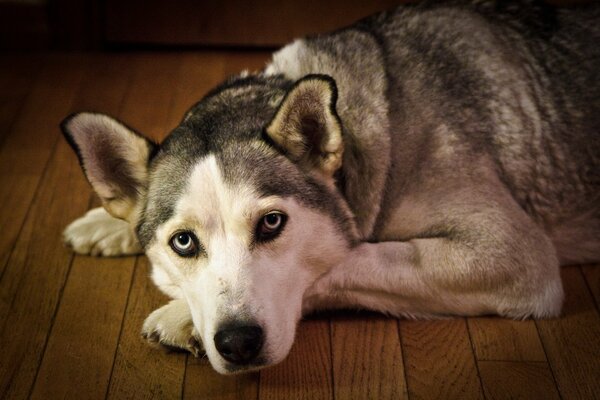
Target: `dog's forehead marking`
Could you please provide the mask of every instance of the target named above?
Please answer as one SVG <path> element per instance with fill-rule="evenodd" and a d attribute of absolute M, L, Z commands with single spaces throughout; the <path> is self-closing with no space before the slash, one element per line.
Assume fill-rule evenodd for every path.
<path fill-rule="evenodd" d="M 194 166 L 186 187 L 176 210 L 177 216 L 184 220 L 194 220 L 205 233 L 209 232 L 214 235 L 223 234 L 227 232 L 234 233 L 241 237 L 248 236 L 244 230 L 248 230 L 245 222 L 252 216 L 248 214 L 258 200 L 258 197 L 249 185 L 239 184 L 233 185 L 225 181 L 215 155 L 208 155 L 202 159 Z"/>
<path fill-rule="evenodd" d="M 199 239 L 210 241 L 209 245 L 213 247 L 226 243 L 230 245 L 232 240 L 236 241 L 248 249 L 252 240 L 253 223 L 259 213 L 269 209 L 276 201 L 274 196 L 261 197 L 249 182 L 230 182 L 224 179 L 223 172 L 215 155 L 208 155 L 196 163 L 192 170 L 185 189 L 176 207 L 175 217 L 184 224 L 188 221 L 197 226 L 200 234 L 205 236 Z"/>

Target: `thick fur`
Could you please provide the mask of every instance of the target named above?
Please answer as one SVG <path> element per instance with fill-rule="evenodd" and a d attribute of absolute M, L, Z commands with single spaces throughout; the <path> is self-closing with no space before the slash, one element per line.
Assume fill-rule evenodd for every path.
<path fill-rule="evenodd" d="M 157 147 L 111 118 L 85 112 L 71 117 L 63 126 L 92 184 L 111 213 L 130 222 L 131 232 L 99 210 L 91 212 L 66 230 L 65 236 L 78 252 L 110 255 L 135 252 L 132 230 L 153 265 L 152 279 L 173 301 L 150 315 L 142 332 L 153 341 L 198 352 L 202 344 L 215 370 L 226 374 L 276 364 L 288 354 L 300 316 L 316 309 L 344 307 L 367 308 L 405 317 L 496 314 L 512 318 L 559 316 L 563 297 L 559 264 L 600 261 L 600 85 L 596 77 L 600 66 L 600 7 L 554 9 L 536 2 L 452 1 L 419 3 L 370 17 L 335 33 L 295 41 L 275 54 L 267 67 L 259 73 L 234 77 L 212 91 L 188 112 L 180 125 Z M 223 359 L 212 340 L 220 328 L 230 323 L 259 325 L 265 332 L 264 346 L 255 360 L 240 366 Z M 257 225 L 263 216 L 276 210 L 289 218 L 279 237 L 264 243 L 257 240 Z M 169 245 L 170 237 L 182 230 L 194 232 L 200 243 L 196 257 L 179 257 Z M 124 238 L 125 247 L 113 238 Z"/>

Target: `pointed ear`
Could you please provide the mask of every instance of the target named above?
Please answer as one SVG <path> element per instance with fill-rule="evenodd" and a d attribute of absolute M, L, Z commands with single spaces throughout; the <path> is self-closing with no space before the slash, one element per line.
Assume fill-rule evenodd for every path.
<path fill-rule="evenodd" d="M 81 165 L 87 178 L 108 212 L 115 217 L 131 221 L 135 218 L 135 211 L 141 196 L 145 193 L 147 186 L 149 160 L 156 148 L 155 144 L 111 117 L 102 114 L 90 113 L 76 113 L 62 121 L 61 127 L 64 135 L 77 154 Z"/>
<path fill-rule="evenodd" d="M 326 75 L 307 75 L 295 84 L 283 100 L 273 119 L 267 127 L 265 132 L 269 139 L 293 161 L 309 168 L 316 168 L 330 178 L 342 165 L 343 146 L 341 122 L 336 112 L 337 88 L 334 79 Z"/>

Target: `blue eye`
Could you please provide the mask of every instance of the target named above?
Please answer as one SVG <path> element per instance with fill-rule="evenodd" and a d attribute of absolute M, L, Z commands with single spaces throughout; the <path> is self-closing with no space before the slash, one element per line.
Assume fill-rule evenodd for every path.
<path fill-rule="evenodd" d="M 258 224 L 256 232 L 256 236 L 258 241 L 268 241 L 275 238 L 280 234 L 284 227 L 287 220 L 287 216 L 280 212 L 270 212 L 262 217 Z"/>
<path fill-rule="evenodd" d="M 191 232 L 185 231 L 174 233 L 174 235 L 171 238 L 169 243 L 172 249 L 179 255 L 183 257 L 191 257 L 197 255 L 199 250 L 198 240 L 195 235 Z"/>

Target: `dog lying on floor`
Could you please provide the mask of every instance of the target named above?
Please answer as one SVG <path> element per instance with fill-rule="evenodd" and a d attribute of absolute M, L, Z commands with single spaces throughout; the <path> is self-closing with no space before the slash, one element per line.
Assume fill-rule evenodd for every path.
<path fill-rule="evenodd" d="M 276 53 L 264 71 L 233 77 L 206 95 L 159 146 L 108 115 L 85 112 L 69 116 L 61 126 L 104 208 L 94 209 L 65 229 L 65 239 L 77 253 L 110 256 L 146 253 L 152 265 L 152 280 L 174 300 L 153 312 L 144 323 L 143 335 L 151 341 L 207 354 L 213 367 L 221 373 L 248 371 L 280 362 L 290 351 L 299 319 L 306 313 L 323 308 L 364 308 L 410 318 L 494 314 L 511 318 L 554 317 L 560 313 L 563 294 L 558 265 L 600 261 L 600 84 L 600 7 L 557 10 L 533 2 L 455 1 L 413 4 L 370 17 L 335 33 L 297 40 Z"/>

